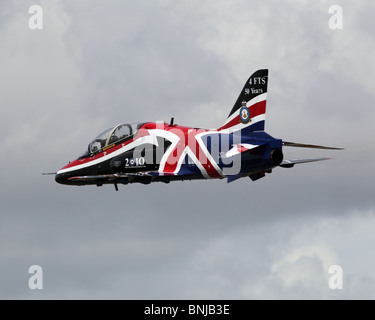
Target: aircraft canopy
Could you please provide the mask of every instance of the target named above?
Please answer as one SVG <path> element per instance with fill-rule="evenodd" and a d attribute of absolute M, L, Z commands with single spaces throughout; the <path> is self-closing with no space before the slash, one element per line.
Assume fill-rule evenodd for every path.
<path fill-rule="evenodd" d="M 130 137 L 134 135 L 142 124 L 136 124 L 119 124 L 111 128 L 106 130 L 99 135 L 89 144 L 87 149 L 81 157 L 86 157 L 97 152 L 122 140 L 125 140 Z"/>

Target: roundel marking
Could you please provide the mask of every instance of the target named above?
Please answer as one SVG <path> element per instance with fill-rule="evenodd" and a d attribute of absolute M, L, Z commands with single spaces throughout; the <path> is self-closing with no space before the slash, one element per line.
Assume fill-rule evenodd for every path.
<path fill-rule="evenodd" d="M 242 123 L 248 123 L 250 120 L 250 113 L 249 109 L 245 106 L 242 106 L 240 109 L 239 116 L 240 114 L 240 119 Z"/>
<path fill-rule="evenodd" d="M 135 161 L 132 157 L 129 162 L 130 166 L 134 166 L 135 162 Z"/>

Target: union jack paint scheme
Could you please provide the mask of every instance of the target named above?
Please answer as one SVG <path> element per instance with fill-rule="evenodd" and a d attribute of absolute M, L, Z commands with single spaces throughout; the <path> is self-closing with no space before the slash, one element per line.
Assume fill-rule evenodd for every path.
<path fill-rule="evenodd" d="M 296 164 L 330 159 L 322 158 L 291 160 L 283 160 L 283 146 L 340 150 L 336 148 L 288 142 L 273 138 L 265 132 L 265 122 L 268 76 L 268 69 L 255 71 L 246 82 L 238 98 L 223 125 L 217 129 L 211 130 L 187 127 L 174 124 L 173 117 L 169 123 L 159 122 L 149 122 L 134 124 L 119 124 L 103 132 L 89 144 L 83 155 L 66 165 L 56 173 L 55 179 L 58 183 L 70 185 L 93 185 L 114 184 L 117 191 L 119 184 L 125 184 L 137 182 L 144 184 L 158 181 L 167 183 L 177 180 L 207 179 L 226 178 L 228 182 L 244 177 L 249 177 L 254 181 L 272 172 L 275 167 L 291 168 Z"/>

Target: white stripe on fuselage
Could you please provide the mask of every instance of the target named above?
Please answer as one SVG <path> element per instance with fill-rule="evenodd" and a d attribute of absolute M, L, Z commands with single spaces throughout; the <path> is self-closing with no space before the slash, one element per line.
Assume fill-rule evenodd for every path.
<path fill-rule="evenodd" d="M 165 134 L 169 132 L 162 130 L 158 129 L 156 130 L 149 130 L 150 136 L 145 136 L 138 139 L 128 144 L 113 152 L 108 154 L 104 150 L 104 156 L 88 162 L 78 165 L 64 169 L 59 170 L 56 174 L 60 174 L 70 172 L 77 170 L 82 169 L 96 165 L 113 158 L 144 143 L 150 143 L 155 144 L 156 139 L 154 137 L 158 135 L 154 135 L 151 133 L 164 133 L 159 136 L 165 137 L 173 141 L 174 134 Z"/>
<path fill-rule="evenodd" d="M 190 146 L 186 146 L 182 153 L 182 154 L 179 160 L 176 168 L 174 172 L 174 173 L 176 176 L 181 169 L 181 166 L 184 160 L 186 155 L 187 155 L 191 158 L 194 163 L 198 167 L 202 174 L 206 179 L 210 179 L 210 177 L 200 161 L 199 161 L 194 153 L 189 147 Z"/>
<path fill-rule="evenodd" d="M 219 166 L 215 161 L 211 154 L 208 150 L 202 139 L 203 136 L 208 135 L 214 133 L 221 133 L 217 131 L 208 131 L 196 135 L 195 137 L 197 141 L 207 158 L 212 164 L 219 175 L 223 176 L 222 170 Z"/>
<path fill-rule="evenodd" d="M 172 132 L 160 129 L 152 129 L 148 130 L 149 136 L 142 137 L 126 145 L 124 145 L 119 149 L 108 154 L 105 151 L 103 156 L 94 160 L 63 169 L 59 170 L 57 174 L 66 173 L 90 167 L 102 163 L 115 157 L 142 144 L 147 143 L 157 144 L 157 140 L 156 137 L 161 137 L 171 141 L 171 145 L 163 156 L 160 162 L 159 171 L 160 175 L 164 173 L 164 169 L 167 162 L 168 158 L 175 148 L 180 139 L 177 135 Z M 206 135 L 218 133 L 220 134 L 233 132 L 232 128 L 220 132 L 212 130 L 200 133 L 195 136 L 196 140 L 207 158 L 212 164 L 219 175 L 223 176 L 222 170 L 216 162 L 208 150 L 202 139 L 202 137 Z M 173 174 L 177 174 L 181 167 L 183 160 L 187 154 L 195 161 L 203 176 L 207 178 L 210 178 L 202 164 L 190 148 L 187 146 L 178 161 L 177 167 Z"/>

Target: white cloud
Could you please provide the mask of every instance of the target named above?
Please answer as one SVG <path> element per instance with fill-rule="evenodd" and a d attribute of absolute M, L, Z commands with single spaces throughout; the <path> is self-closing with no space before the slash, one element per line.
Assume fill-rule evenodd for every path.
<path fill-rule="evenodd" d="M 365 260 L 361 251 L 354 252 L 353 249 L 363 246 L 363 239 L 358 235 L 366 235 L 367 242 L 365 246 L 369 250 L 365 251 L 367 256 L 371 256 L 375 239 L 370 232 L 375 224 L 375 217 L 374 213 L 359 215 L 355 213 L 348 215 L 344 213 L 341 217 L 329 218 L 312 212 L 310 218 L 297 219 L 293 222 L 279 218 L 272 223 L 260 225 L 255 222 L 253 226 L 246 227 L 235 233 L 212 239 L 210 244 L 198 250 L 189 263 L 193 271 L 190 275 L 187 297 L 203 298 L 232 299 L 342 299 L 363 297 L 370 300 L 373 296 L 368 290 L 368 286 L 362 287 L 363 279 L 367 278 L 370 283 L 374 282 L 372 271 L 374 264 L 373 260 L 363 264 Z M 328 281 L 331 276 L 328 269 L 333 265 L 340 265 L 343 270 L 344 290 L 333 290 L 329 288 Z"/>

